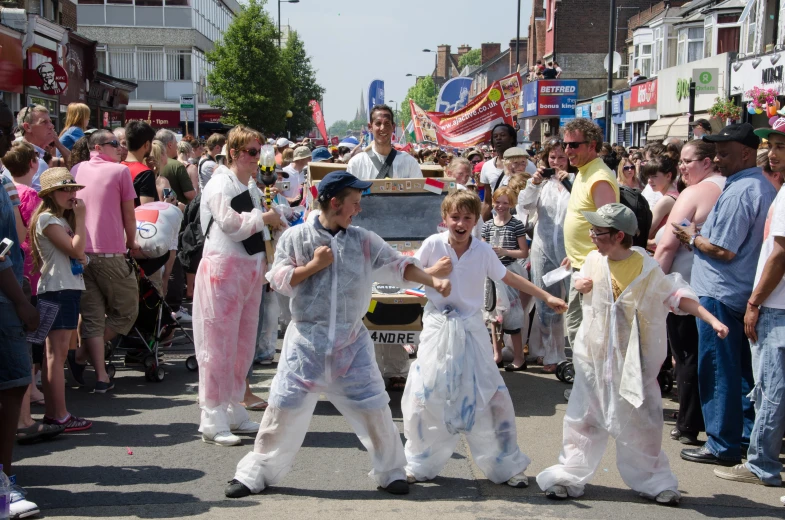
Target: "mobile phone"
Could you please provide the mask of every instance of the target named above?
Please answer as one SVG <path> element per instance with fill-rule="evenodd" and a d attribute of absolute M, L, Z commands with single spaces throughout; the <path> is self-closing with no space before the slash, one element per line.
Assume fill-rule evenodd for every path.
<path fill-rule="evenodd" d="M 163 188 L 163 195 L 165 199 L 167 199 L 171 197 L 172 193 L 172 189 L 170 188 Z"/>
<path fill-rule="evenodd" d="M 541 175 L 542 177 L 546 179 L 551 177 L 555 175 L 555 169 L 553 168 L 543 168 Z"/>
<path fill-rule="evenodd" d="M 9 252 L 11 248 L 14 243 L 11 239 L 7 238 L 4 238 L 0 243 L 0 256 L 6 256 Z"/>
<path fill-rule="evenodd" d="M 288 181 L 279 181 L 281 182 L 276 182 L 276 187 L 277 187 L 279 191 L 283 191 L 284 192 L 289 190 L 290 188 L 290 182 Z"/>

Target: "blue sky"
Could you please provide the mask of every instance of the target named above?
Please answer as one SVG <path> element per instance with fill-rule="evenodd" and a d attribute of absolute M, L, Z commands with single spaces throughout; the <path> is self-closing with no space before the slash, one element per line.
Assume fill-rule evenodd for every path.
<path fill-rule="evenodd" d="M 414 83 L 414 78 L 405 74 L 424 75 L 432 73 L 436 54 L 421 52 L 425 47 L 435 51 L 439 44 L 451 44 L 453 54 L 464 43 L 476 48 L 483 42 L 501 42 L 503 51 L 515 37 L 517 0 L 499 0 L 492 2 L 473 0 L 397 0 L 386 2 L 367 0 L 301 0 L 296 4 L 282 3 L 281 8 L 283 25 L 290 24 L 300 35 L 312 60 L 319 82 L 326 90 L 323 108 L 327 126 L 340 119 L 352 120 L 359 105 L 360 94 L 374 78 L 385 80 L 386 100 L 402 101 L 407 91 Z M 527 36 L 532 0 L 521 0 L 521 36 Z M 277 18 L 277 0 L 268 0 L 267 9 Z"/>

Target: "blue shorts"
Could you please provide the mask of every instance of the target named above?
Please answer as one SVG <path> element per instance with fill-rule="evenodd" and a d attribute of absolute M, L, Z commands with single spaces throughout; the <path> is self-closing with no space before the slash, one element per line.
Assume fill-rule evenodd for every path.
<path fill-rule="evenodd" d="M 54 303 L 60 306 L 58 313 L 50 330 L 73 330 L 77 329 L 80 310 L 80 303 L 82 292 L 81 290 L 63 290 L 43 293 L 38 293 L 38 299 L 44 301 Z"/>
<path fill-rule="evenodd" d="M 26 341 L 26 334 L 13 304 L 5 302 L 0 302 L 0 391 L 25 386 L 31 383 L 31 371 L 32 367 L 29 347 Z"/>

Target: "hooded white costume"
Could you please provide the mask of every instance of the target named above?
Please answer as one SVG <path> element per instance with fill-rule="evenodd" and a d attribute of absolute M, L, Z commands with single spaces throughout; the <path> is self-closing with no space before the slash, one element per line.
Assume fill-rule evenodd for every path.
<path fill-rule="evenodd" d="M 232 430 L 250 419 L 247 411 L 239 404 L 244 397 L 246 377 L 254 355 L 260 302 L 266 266 L 263 252 L 250 256 L 241 242 L 264 228 L 263 212 L 258 209 L 238 214 L 231 206 L 232 199 L 249 188 L 243 185 L 228 167 L 218 167 L 202 192 L 200 215 L 202 231 L 206 236 L 202 258 L 195 278 L 193 323 L 194 341 L 199 370 L 199 401 L 202 412 L 199 431 L 209 437 Z"/>
<path fill-rule="evenodd" d="M 367 311 L 375 272 L 385 267 L 388 273 L 395 272 L 401 284 L 406 266 L 417 262 L 395 251 L 376 234 L 358 227 L 350 227 L 332 236 L 317 220 L 288 229 L 282 236 L 277 246 L 274 264 L 267 276 L 273 289 L 291 298 L 292 319 L 286 333 L 277 373 L 272 382 L 268 407 L 263 418 L 254 449 L 239 462 L 235 478 L 255 493 L 278 482 L 287 474 L 302 443 L 320 393 L 324 393 L 351 425 L 372 457 L 373 469 L 370 474 L 382 488 L 394 481 L 405 479 L 404 467 L 406 462 L 398 430 L 393 422 L 384 383 L 375 360 L 374 345 L 362 320 Z M 314 256 L 314 250 L 320 246 L 330 246 L 334 260 L 332 264 L 292 287 L 290 283 L 296 267 L 306 265 Z"/>
<path fill-rule="evenodd" d="M 473 238 L 468 250 L 459 259 L 448 242 L 449 232 L 428 237 L 415 255 L 425 267 L 433 266 L 441 257 L 450 256 L 453 268 L 449 276 L 453 289 L 446 299 L 430 288 L 425 289 L 429 302 L 425 308 L 417 360 L 411 366 L 401 404 L 406 442 L 407 473 L 422 481 L 435 478 L 452 455 L 461 432 L 466 435 L 474 460 L 490 481 L 502 483 L 524 471 L 531 460 L 518 449 L 514 409 L 509 393 L 493 360 L 489 336 L 481 312 L 485 277 L 498 281 L 508 272 L 489 244 Z"/>
<path fill-rule="evenodd" d="M 633 251 L 643 256 L 642 271 L 614 302 L 608 260 L 595 250 L 589 254 L 580 272 L 572 274 L 576 278 L 591 278 L 594 289 L 583 297 L 583 320 L 577 335 L 573 356 L 576 376 L 563 424 L 563 446 L 558 465 L 547 468 L 536 477 L 542 491 L 556 485 L 565 486 L 570 497 L 582 496 L 586 484 L 594 474 L 603 455 L 609 435 L 616 440 L 617 466 L 624 481 L 630 488 L 652 498 L 668 489 L 678 494 L 678 483 L 661 448 L 663 423 L 661 390 L 656 377 L 668 352 L 665 321 L 669 312 L 685 314 L 677 308 L 682 298 L 698 300 L 695 294 L 678 274 L 665 275 L 654 260 L 642 249 L 634 247 Z"/>

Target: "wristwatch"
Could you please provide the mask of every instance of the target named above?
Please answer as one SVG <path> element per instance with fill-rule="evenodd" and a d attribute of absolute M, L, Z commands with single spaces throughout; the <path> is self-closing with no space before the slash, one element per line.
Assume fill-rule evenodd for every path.
<path fill-rule="evenodd" d="M 691 236 L 689 241 L 688 244 L 690 247 L 694 247 L 694 245 L 696 238 L 700 235 L 696 234 Z"/>

